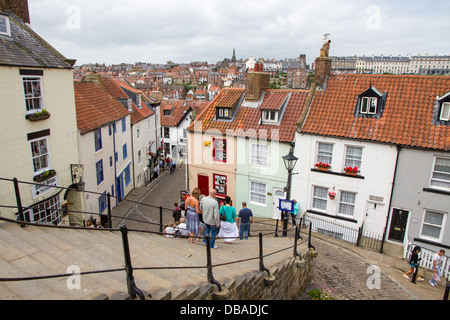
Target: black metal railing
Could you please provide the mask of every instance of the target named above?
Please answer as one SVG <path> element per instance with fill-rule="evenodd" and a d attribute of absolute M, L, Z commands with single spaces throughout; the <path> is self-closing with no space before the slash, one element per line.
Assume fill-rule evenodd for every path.
<path fill-rule="evenodd" d="M 259 271 L 266 272 L 270 277 L 270 272 L 264 265 L 264 258 L 287 250 L 293 250 L 293 256 L 301 258 L 296 248 L 307 241 L 298 242 L 299 239 L 303 239 L 300 234 L 301 230 L 297 225 L 295 228 L 294 245 L 272 252 L 263 254 L 263 236 L 273 235 L 273 231 L 262 232 L 258 232 L 258 235 L 250 235 L 247 237 L 259 237 L 259 254 L 255 257 L 240 260 L 230 261 L 218 264 L 213 264 L 210 244 L 210 239 L 227 239 L 227 237 L 219 237 L 211 238 L 208 236 L 196 236 L 196 238 L 205 239 L 206 245 L 206 253 L 207 261 L 206 265 L 192 266 L 179 266 L 175 267 L 171 266 L 151 267 L 133 267 L 131 259 L 130 248 L 128 240 L 128 232 L 134 232 L 147 233 L 160 235 L 164 236 L 163 227 L 163 210 L 171 210 L 160 206 L 158 207 L 124 198 L 120 198 L 121 201 L 129 201 L 138 204 L 148 206 L 159 209 L 159 223 L 154 223 L 137 219 L 132 219 L 125 217 L 117 217 L 126 220 L 137 221 L 148 224 L 159 225 L 159 232 L 145 230 L 129 229 L 124 225 L 119 228 L 112 228 L 112 220 L 113 217 L 110 204 L 112 195 L 108 194 L 108 204 L 107 223 L 101 228 L 91 228 L 83 226 L 71 226 L 37 223 L 25 221 L 24 211 L 33 207 L 23 207 L 21 201 L 19 183 L 36 184 L 36 183 L 25 182 L 19 181 L 15 178 L 11 179 L 0 178 L 0 180 L 13 182 L 16 198 L 17 206 L 0 205 L 0 207 L 11 208 L 17 208 L 17 220 L 1 217 L 0 220 L 9 223 L 14 223 L 24 226 L 30 225 L 45 228 L 54 228 L 84 230 L 103 232 L 121 232 L 124 258 L 124 267 L 118 268 L 80 272 L 79 275 L 84 275 L 126 271 L 127 290 L 129 297 L 133 299 L 137 296 L 144 301 L 145 297 L 143 292 L 137 287 L 134 278 L 133 271 L 141 270 L 203 268 L 207 268 L 207 278 L 208 282 L 218 287 L 219 292 L 222 291 L 222 285 L 213 277 L 213 268 L 221 266 L 254 260 L 259 260 Z M 74 274 L 56 274 L 40 276 L 26 277 L 18 277 L 10 278 L 0 277 L 0 282 L 38 280 L 65 277 L 69 277 Z M 310 222 L 308 238 L 308 248 L 314 248 L 311 243 L 311 235 L 312 223 Z M 99 213 L 85 212 L 78 211 L 77 213 L 81 213 L 94 215 Z M 89 191 L 81 191 L 85 192 L 102 195 L 100 193 Z M 68 189 L 64 187 L 56 186 L 53 188 Z M 188 238 L 188 236 L 179 236 L 183 238 Z M 277 236 L 277 228 L 274 234 Z M 288 230 L 280 230 L 283 232 Z"/>

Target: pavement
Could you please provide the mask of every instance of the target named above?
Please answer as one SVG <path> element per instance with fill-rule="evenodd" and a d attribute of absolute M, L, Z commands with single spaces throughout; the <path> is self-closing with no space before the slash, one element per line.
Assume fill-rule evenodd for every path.
<path fill-rule="evenodd" d="M 420 269 L 418 274 L 425 277 L 425 281 L 414 284 L 402 276 L 410 266 L 402 257 L 394 257 L 357 247 L 353 244 L 318 234 L 312 233 L 312 243 L 316 248 L 318 256 L 315 260 L 313 286 L 319 286 L 329 288 L 339 299 L 374 300 L 442 300 L 445 292 L 445 279 L 437 287 L 432 287 L 428 282 L 432 274 L 430 270 Z M 125 223 L 129 229 L 137 229 L 153 231 L 159 231 L 160 210 L 159 205 L 163 208 L 162 212 L 163 224 L 167 223 L 172 220 L 172 211 L 174 202 L 180 203 L 180 191 L 185 189 L 185 168 L 177 168 L 172 175 L 167 169 L 155 180 L 146 186 L 134 189 L 121 204 L 112 210 L 113 220 L 113 228 Z M 274 230 L 275 222 L 256 218 L 252 227 L 252 231 Z M 292 237 L 293 230 L 289 230 L 288 236 Z"/>

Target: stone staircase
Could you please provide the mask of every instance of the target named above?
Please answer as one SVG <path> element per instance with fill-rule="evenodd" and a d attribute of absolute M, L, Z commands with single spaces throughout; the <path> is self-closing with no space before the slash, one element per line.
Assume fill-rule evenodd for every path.
<path fill-rule="evenodd" d="M 124 257 L 121 233 L 119 231 L 66 229 L 29 226 L 22 227 L 16 223 L 0 222 L 0 278 L 16 278 L 66 274 L 75 272 L 69 267 L 76 266 L 83 272 L 124 268 Z M 137 287 L 146 294 L 146 298 L 159 299 L 202 299 L 211 293 L 215 287 L 207 282 L 206 249 L 201 243 L 191 244 L 185 238 L 168 238 L 153 234 L 134 232 L 129 232 L 128 237 L 133 268 L 162 267 L 202 267 L 197 268 L 136 270 L 133 273 Z M 0 300 L 39 299 L 46 300 L 124 299 L 128 297 L 127 292 L 125 270 L 112 272 L 81 275 L 79 288 L 73 288 L 76 282 L 72 281 L 76 276 L 24 281 L 0 281 Z M 258 256 L 258 237 L 247 240 L 236 240 L 234 244 L 228 245 L 219 240 L 215 241 L 219 248 L 212 250 L 213 265 Z M 248 271 L 259 270 L 258 259 L 241 263 L 214 267 L 213 272 L 215 279 L 222 283 L 241 275 Z M 291 238 L 278 238 L 270 237 L 264 244 L 265 252 L 270 252 L 294 245 Z M 264 260 L 266 268 L 281 263 L 293 255 L 290 249 L 268 257 Z"/>

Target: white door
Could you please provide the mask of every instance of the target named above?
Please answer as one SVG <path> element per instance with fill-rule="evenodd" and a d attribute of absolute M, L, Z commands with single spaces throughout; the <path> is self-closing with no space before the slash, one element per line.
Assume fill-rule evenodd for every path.
<path fill-rule="evenodd" d="M 364 218 L 364 225 L 363 230 L 369 232 L 381 234 L 383 233 L 383 219 L 385 219 L 384 210 L 384 205 L 379 203 L 373 202 L 366 202 L 366 214 Z"/>
<path fill-rule="evenodd" d="M 279 208 L 279 200 L 281 199 L 285 199 L 285 193 L 283 189 L 282 189 L 277 188 L 273 190 L 273 195 L 272 218 L 275 219 L 281 220 L 281 212 Z"/>

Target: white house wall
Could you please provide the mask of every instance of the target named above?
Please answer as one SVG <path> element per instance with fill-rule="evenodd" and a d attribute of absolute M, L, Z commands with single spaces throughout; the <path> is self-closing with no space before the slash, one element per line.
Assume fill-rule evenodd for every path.
<path fill-rule="evenodd" d="M 302 207 L 308 210 L 317 210 L 313 208 L 313 187 L 316 186 L 328 188 L 328 192 L 334 189 L 337 197 L 332 201 L 328 196 L 325 214 L 332 217 L 336 216 L 356 220 L 353 222 L 339 219 L 335 221 L 354 228 L 359 228 L 365 220 L 364 229 L 381 234 L 384 232 L 388 210 L 397 152 L 395 146 L 326 137 L 300 134 L 296 132 L 295 150 L 294 154 L 299 158 L 292 180 L 293 187 L 291 197 L 297 199 Z M 344 176 L 345 151 L 346 146 L 357 146 L 363 148 L 361 169 L 359 173 L 364 179 Z M 331 167 L 331 171 L 339 174 L 332 174 L 313 171 L 316 160 L 317 146 L 319 142 L 334 144 Z M 354 216 L 339 214 L 339 199 L 341 191 L 356 193 Z M 371 210 L 370 222 L 366 216 L 367 210 Z"/>

